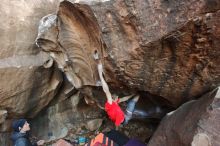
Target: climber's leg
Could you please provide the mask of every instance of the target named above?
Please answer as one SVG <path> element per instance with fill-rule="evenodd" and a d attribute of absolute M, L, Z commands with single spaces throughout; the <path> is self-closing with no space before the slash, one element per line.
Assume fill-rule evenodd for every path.
<path fill-rule="evenodd" d="M 133 111 L 135 110 L 135 106 L 137 102 L 139 99 L 139 95 L 137 95 L 129 101 L 127 105 L 125 116 L 124 124 L 127 124 L 128 122 L 132 117 Z"/>

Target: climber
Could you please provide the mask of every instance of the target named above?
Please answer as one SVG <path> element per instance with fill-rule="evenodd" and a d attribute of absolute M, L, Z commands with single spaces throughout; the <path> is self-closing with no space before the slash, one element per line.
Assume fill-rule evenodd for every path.
<path fill-rule="evenodd" d="M 109 90 L 109 88 L 105 80 L 104 81 L 103 72 L 103 67 L 101 62 L 99 59 L 98 53 L 96 51 L 94 55 L 95 60 L 98 60 L 98 71 L 99 75 L 102 85 L 103 90 L 105 93 L 107 98 L 107 102 L 105 104 L 105 110 L 107 113 L 110 119 L 114 122 L 115 122 L 115 125 L 118 126 L 122 123 L 125 124 L 127 124 L 130 119 L 132 118 L 132 114 L 135 108 L 135 106 L 139 98 L 139 95 L 135 95 L 134 97 L 134 94 L 127 96 L 124 97 L 119 99 L 118 97 L 114 96 L 114 101 L 111 94 Z M 128 100 L 129 100 L 127 107 L 125 111 L 125 115 L 124 113 L 121 109 L 118 103 L 127 101 Z M 131 100 L 128 99 L 132 98 Z"/>
<path fill-rule="evenodd" d="M 116 101 L 112 99 L 112 96 L 109 90 L 109 88 L 103 76 L 103 68 L 100 58 L 99 60 L 99 55 L 97 51 L 95 51 L 94 55 L 94 59 L 97 60 L 98 60 L 98 72 L 101 82 L 103 90 L 105 93 L 107 98 L 107 102 L 105 104 L 105 110 L 107 113 L 110 119 L 114 122 L 116 126 L 119 126 L 124 120 L 124 114 L 119 105 L 118 104 L 118 100 Z"/>
<path fill-rule="evenodd" d="M 103 67 L 101 62 L 99 59 L 99 57 L 97 51 L 94 55 L 94 57 L 97 61 L 98 59 L 98 71 L 99 75 L 102 85 L 103 90 L 105 93 L 107 98 L 107 102 L 105 104 L 105 110 L 107 113 L 110 119 L 114 122 L 116 126 L 119 126 L 121 124 L 127 124 L 129 120 L 135 118 L 139 119 L 156 118 L 161 118 L 167 113 L 159 106 L 155 106 L 151 108 L 146 109 L 138 108 L 136 105 L 139 100 L 140 97 L 137 93 L 136 95 L 134 94 L 120 98 L 111 95 L 109 88 L 103 76 Z M 125 111 L 124 113 L 118 104 L 126 101 L 128 101 L 127 106 Z M 112 98 L 115 97 L 114 99 Z"/>
<path fill-rule="evenodd" d="M 105 104 L 105 110 L 107 113 L 110 119 L 114 122 L 116 126 L 119 126 L 124 120 L 124 114 L 119 105 L 118 106 L 118 101 L 114 101 L 112 98 L 112 96 L 109 90 L 107 83 L 105 81 L 102 72 L 103 74 L 103 68 L 101 63 L 99 63 L 98 66 L 98 71 L 99 75 L 102 85 L 103 90 L 105 93 L 107 98 L 107 102 Z"/>
<path fill-rule="evenodd" d="M 26 119 L 19 119 L 15 121 L 14 121 L 12 125 L 14 131 L 13 132 L 11 138 L 13 142 L 13 145 L 16 146 L 40 146 L 44 144 L 44 140 L 40 140 L 36 143 L 32 144 L 29 139 L 28 131 L 30 130 L 30 126 Z"/>

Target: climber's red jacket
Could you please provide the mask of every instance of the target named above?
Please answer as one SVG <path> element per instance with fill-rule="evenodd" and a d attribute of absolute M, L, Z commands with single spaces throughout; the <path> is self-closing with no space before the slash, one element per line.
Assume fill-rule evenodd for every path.
<path fill-rule="evenodd" d="M 117 102 L 112 102 L 112 104 L 111 104 L 107 102 L 105 104 L 105 110 L 107 113 L 110 119 L 114 122 L 116 126 L 119 126 L 124 120 L 124 112 L 123 112 L 118 104 L 119 100 L 115 101 Z"/>

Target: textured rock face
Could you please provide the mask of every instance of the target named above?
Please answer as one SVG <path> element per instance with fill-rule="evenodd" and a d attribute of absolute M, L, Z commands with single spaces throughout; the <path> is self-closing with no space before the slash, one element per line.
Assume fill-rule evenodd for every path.
<path fill-rule="evenodd" d="M 1 18 L 4 22 L 1 27 L 1 45 L 2 43 L 0 70 L 3 80 L 1 84 L 1 108 L 7 110 L 9 114 L 20 115 L 24 115 L 29 112 L 28 116 L 32 117 L 46 105 L 54 96 L 62 80 L 57 70 L 52 65 L 53 61 L 49 61 L 51 57 L 60 58 L 61 66 L 57 60 L 58 67 L 62 68 L 75 87 L 80 88 L 84 85 L 97 85 L 97 77 L 96 64 L 93 58 L 94 51 L 98 51 L 104 64 L 106 77 L 109 83 L 113 83 L 112 87 L 119 87 L 126 86 L 132 89 L 148 91 L 154 94 L 162 96 L 176 106 L 187 100 L 198 96 L 216 86 L 219 82 L 219 67 L 217 63 L 219 62 L 219 11 L 219 1 L 210 0 L 204 1 L 176 1 L 172 3 L 158 0 L 153 2 L 143 1 L 108 1 L 104 3 L 94 4 L 90 8 L 85 5 L 74 5 L 68 2 L 62 2 L 59 8 L 58 15 L 58 25 L 54 26 L 54 30 L 47 35 L 38 37 L 42 39 L 39 44 L 47 53 L 42 52 L 35 46 L 34 41 L 36 34 L 36 29 L 39 18 L 50 12 L 55 12 L 58 1 L 48 2 L 43 2 L 37 1 L 33 3 L 26 1 L 19 3 L 11 3 L 7 5 L 6 0 L 2 4 L 5 10 L 2 9 Z M 15 7 L 25 6 L 26 9 L 25 13 L 19 9 L 13 9 Z M 47 45 L 43 39 L 51 41 L 50 47 L 43 45 Z M 42 66 L 47 62 L 46 68 Z M 37 108 L 33 110 L 32 104 Z M 54 37 L 59 32 L 58 38 Z M 43 8 L 49 5 L 46 10 Z M 38 8 L 43 9 L 38 12 Z M 208 11 L 213 13 L 206 14 Z M 10 79 L 12 75 L 14 80 Z M 28 19 L 30 15 L 32 18 Z"/>
<path fill-rule="evenodd" d="M 196 146 L 200 146 L 204 145 L 209 146 L 218 146 L 220 139 L 220 125 L 218 124 L 220 120 L 220 88 L 218 88 L 213 91 L 208 93 L 202 97 L 198 100 L 191 101 L 183 105 L 173 112 L 168 114 L 163 120 L 151 139 L 148 145 L 151 146 L 169 146 L 173 145 L 177 146 L 190 146 L 188 145 Z"/>
<path fill-rule="evenodd" d="M 44 67 L 45 63 L 50 59 L 48 55 L 40 50 L 35 44 L 34 40 L 35 40 L 37 33 L 37 29 L 40 18 L 50 12 L 54 12 L 56 9 L 56 5 L 49 1 L 17 1 L 7 1 L 3 0 L 0 5 L 1 10 L 0 19 L 3 23 L 0 24 L 0 43 L 1 47 L 0 54 L 0 74 L 1 78 L 0 91 L 0 107 L 8 112 L 8 118 L 15 118 L 20 116 L 33 117 L 43 108 L 47 105 L 56 94 L 57 89 L 62 81 L 62 77 L 59 70 L 56 69 L 55 66 L 47 67 L 49 68 Z"/>
<path fill-rule="evenodd" d="M 151 1 L 120 1 L 113 1 L 97 6 L 91 6 L 95 14 L 102 31 L 104 41 L 106 45 L 108 55 L 105 59 L 106 75 L 109 79 L 110 83 L 113 79 L 113 75 L 115 75 L 115 79 L 121 83 L 135 89 L 148 91 L 154 94 L 162 96 L 176 106 L 185 101 L 201 95 L 219 84 L 219 74 L 220 69 L 218 64 L 219 60 L 219 18 L 219 12 L 220 4 L 218 0 L 182 1 L 163 1 L 159 0 Z M 214 12 L 209 14 L 206 12 Z"/>
<path fill-rule="evenodd" d="M 111 1 L 89 6 L 75 4 L 65 1 L 60 4 L 55 23 L 49 30 L 54 29 L 54 32 L 46 31 L 38 36 L 37 42 L 42 49 L 51 53 L 54 60 L 59 63 L 61 69 L 76 88 L 80 88 L 85 85 L 89 85 L 98 86 L 96 63 L 93 58 L 94 51 L 98 52 L 104 65 L 106 78 L 113 88 L 123 89 L 125 87 L 136 90 L 148 91 L 153 94 L 161 96 L 165 98 L 175 107 L 186 101 L 200 96 L 204 93 L 218 86 L 220 70 L 218 63 L 220 61 L 219 56 L 219 24 L 219 11 L 220 5 L 218 1 L 176 1 L 172 3 L 158 0 L 153 2 L 127 1 Z"/>
<path fill-rule="evenodd" d="M 74 105 L 78 101 L 70 102 L 71 96 L 76 89 L 87 95 L 88 102 L 91 97 L 103 99 L 104 94 L 95 96 L 95 87 L 100 86 L 96 66 L 96 62 L 93 58 L 94 52 L 98 52 L 105 69 L 105 77 L 113 92 L 124 94 L 129 92 L 146 91 L 164 98 L 170 103 L 169 105 L 176 107 L 182 103 L 195 98 L 218 86 L 220 82 L 220 52 L 219 48 L 220 44 L 220 0 L 178 0 L 174 1 L 162 0 L 146 1 L 140 0 L 136 1 L 130 0 L 113 0 L 75 1 L 90 4 L 75 4 L 65 1 L 59 4 L 59 0 L 12 1 L 2 0 L 0 4 L 0 20 L 5 23 L 0 23 L 0 73 L 1 77 L 0 90 L 0 110 L 4 112 L 0 116 L 0 131 L 4 132 L 9 130 L 11 119 L 19 117 L 32 118 L 51 102 L 54 97 L 59 97 L 50 104 L 44 116 L 36 118 L 39 123 L 46 123 L 38 127 L 38 122 L 34 123 L 38 129 L 33 129 L 38 137 L 44 128 L 42 138 L 50 140 L 65 136 L 72 127 L 80 127 L 79 123 L 84 117 L 80 111 L 76 115 L 70 115 L 76 111 Z M 197 145 L 203 140 L 209 144 L 210 137 L 205 134 L 201 133 L 191 138 L 192 144 Z M 0 143 L 8 143 L 0 138 Z M 40 26 L 37 32 L 39 20 Z M 54 131 L 47 133 L 50 129 Z"/>
<path fill-rule="evenodd" d="M 47 143 L 48 142 L 61 138 L 68 136 L 72 138 L 72 140 L 78 136 L 83 131 L 89 132 L 91 130 L 96 130 L 101 124 L 102 119 L 103 117 L 102 110 L 101 110 L 97 107 L 92 107 L 87 105 L 82 97 L 83 96 L 79 96 L 79 91 L 78 93 L 63 101 L 58 103 L 51 106 L 46 110 L 38 115 L 35 119 L 31 121 L 33 134 L 31 134 L 41 139 L 45 139 Z M 93 123 L 96 122 L 98 123 Z"/>
<path fill-rule="evenodd" d="M 9 132 L 5 133 L 0 133 L 0 141 L 1 145 L 8 146 L 12 145 L 10 140 L 8 138 L 10 137 L 11 133 Z"/>
<path fill-rule="evenodd" d="M 7 115 L 7 111 L 5 110 L 0 110 L 0 123 L 1 125 L 4 121 L 5 122 Z"/>
<path fill-rule="evenodd" d="M 97 71 L 95 61 L 93 57 L 94 52 L 97 51 L 101 53 L 102 49 L 100 44 L 101 38 L 99 30 L 98 25 L 95 20 L 96 20 L 92 12 L 87 5 L 82 5 L 79 10 L 76 4 L 76 6 L 69 2 L 64 2 L 59 6 L 58 15 L 51 15 L 47 16 L 42 19 L 39 27 L 38 36 L 36 42 L 44 51 L 49 53 L 56 62 L 58 66 L 65 74 L 68 79 L 77 89 L 83 86 L 87 85 L 91 85 L 96 86 L 97 78 Z"/>

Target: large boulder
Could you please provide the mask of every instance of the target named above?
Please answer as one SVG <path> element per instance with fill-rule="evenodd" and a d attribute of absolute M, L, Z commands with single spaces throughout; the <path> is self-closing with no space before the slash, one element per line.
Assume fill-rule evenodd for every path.
<path fill-rule="evenodd" d="M 71 139 L 77 138 L 80 134 L 84 134 L 90 132 L 91 130 L 95 130 L 99 127 L 96 126 L 101 126 L 101 122 L 98 121 L 104 117 L 101 110 L 96 106 L 88 106 L 85 102 L 81 95 L 80 95 L 78 91 L 77 93 L 70 97 L 56 104 L 52 105 L 45 110 L 46 111 L 43 111 L 31 121 L 32 132 L 32 136 L 38 137 L 39 139 L 43 139 L 47 142 L 49 142 L 54 141 L 58 139 L 67 137 Z M 91 121 L 99 122 L 95 124 L 96 123 L 91 123 Z M 89 122 L 89 127 L 88 125 Z M 93 128 L 95 127 L 96 129 Z"/>
<path fill-rule="evenodd" d="M 181 106 L 177 110 L 167 114 L 165 118 L 161 122 L 158 128 L 151 139 L 148 145 L 151 146 L 190 146 L 188 145 L 195 146 L 218 146 L 220 141 L 220 124 L 219 126 L 220 118 L 220 88 L 217 88 L 201 97 L 201 99 L 188 102 Z"/>
<path fill-rule="evenodd" d="M 43 109 L 53 98 L 56 95 L 60 85 L 62 82 L 62 76 L 59 70 L 57 70 L 54 64 L 50 62 L 51 59 L 50 56 L 43 52 L 38 48 L 34 42 L 37 34 L 37 29 L 40 18 L 47 14 L 55 11 L 59 1 L 42 1 L 38 0 L 34 1 L 11 1 L 3 0 L 0 4 L 0 12 L 1 10 L 0 18 L 1 22 L 0 27 L 0 44 L 1 48 L 0 53 L 0 74 L 1 78 L 0 89 L 0 108 L 7 111 L 7 119 L 16 118 L 25 116 L 30 118 L 33 117 Z M 51 64 L 47 65 L 49 61 Z"/>
<path fill-rule="evenodd" d="M 157 0 L 153 2 L 143 1 L 113 1 L 115 0 L 102 3 L 92 3 L 88 6 L 83 4 L 73 4 L 67 1 L 61 2 L 57 13 L 57 20 L 46 31 L 40 32 L 37 39 L 37 43 L 45 52 L 49 53 L 58 64 L 60 69 L 65 73 L 70 82 L 77 88 L 81 88 L 86 85 L 99 86 L 96 67 L 97 63 L 93 57 L 94 53 L 98 52 L 105 69 L 105 78 L 112 88 L 123 91 L 128 88 L 135 90 L 148 91 L 153 94 L 163 97 L 169 101 L 171 105 L 175 107 L 189 100 L 200 96 L 204 93 L 218 86 L 220 81 L 219 74 L 220 70 L 218 65 L 220 52 L 219 49 L 219 11 L 220 5 L 218 0 L 184 1 L 177 1 L 173 2 Z M 46 23 L 51 22 L 49 16 L 41 20 Z"/>
<path fill-rule="evenodd" d="M 106 51 L 108 55 L 105 58 L 105 76 L 110 83 L 118 82 L 112 86 L 123 87 L 124 84 L 131 89 L 135 89 L 144 91 L 148 91 L 153 94 L 161 96 L 165 98 L 176 107 L 186 101 L 202 95 L 206 92 L 218 86 L 220 81 L 220 68 L 219 64 L 220 60 L 219 56 L 220 54 L 219 44 L 220 37 L 219 33 L 220 9 L 220 0 L 182 0 L 170 1 L 160 0 L 148 1 L 142 0 L 138 1 L 126 0 L 113 0 L 108 2 L 97 5 L 92 5 L 91 7 L 96 17 L 102 32 L 103 40 L 106 46 Z"/>
<path fill-rule="evenodd" d="M 98 80 L 98 76 L 96 63 L 93 57 L 94 53 L 98 51 L 101 55 L 102 50 L 101 37 L 98 24 L 96 21 L 96 19 L 88 5 L 73 5 L 71 2 L 65 1 L 60 4 L 57 15 L 50 15 L 43 17 L 40 23 L 38 31 L 38 36 L 36 40 L 36 44 L 51 56 L 55 61 L 58 65 L 58 68 L 65 73 L 66 78 L 78 89 L 83 87 L 81 86 L 89 85 L 96 86 Z"/>

